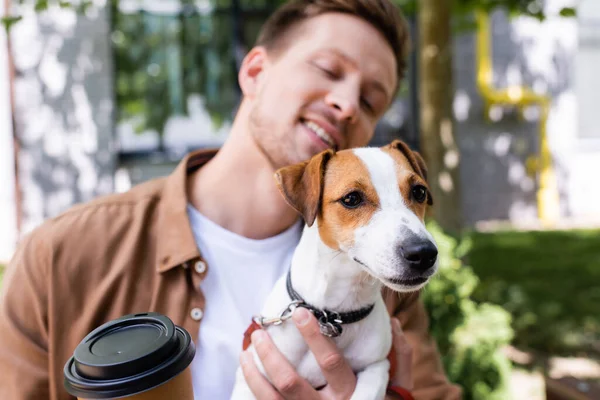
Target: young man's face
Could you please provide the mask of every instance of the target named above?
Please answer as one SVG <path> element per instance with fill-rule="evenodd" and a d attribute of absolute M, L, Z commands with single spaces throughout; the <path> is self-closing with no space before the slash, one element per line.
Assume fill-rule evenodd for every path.
<path fill-rule="evenodd" d="M 255 142 L 276 168 L 303 161 L 329 147 L 341 149 L 366 145 L 372 137 L 377 123 L 391 103 L 397 82 L 396 63 L 393 51 L 383 36 L 366 21 L 350 15 L 329 13 L 306 20 L 293 35 L 284 50 L 277 56 L 269 55 L 262 49 L 254 49 L 250 54 L 240 75 L 240 81 L 246 100 L 250 102 L 250 130 Z"/>

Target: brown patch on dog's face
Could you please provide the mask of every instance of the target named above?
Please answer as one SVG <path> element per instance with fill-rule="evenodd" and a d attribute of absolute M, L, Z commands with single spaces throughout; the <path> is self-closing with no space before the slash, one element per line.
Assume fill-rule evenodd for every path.
<path fill-rule="evenodd" d="M 381 202 L 368 168 L 360 157 L 351 150 L 336 152 L 330 150 L 319 154 L 302 163 L 282 168 L 276 172 L 275 176 L 277 184 L 287 202 L 301 214 L 309 226 L 318 221 L 319 234 L 323 242 L 332 249 L 346 251 L 354 245 L 356 230 L 369 224 L 374 214 L 381 209 Z M 403 204 L 423 222 L 427 205 L 431 203 L 431 197 L 426 181 L 427 173 L 425 165 L 419 154 L 409 149 L 404 142 L 396 141 L 379 149 L 391 156 L 394 162 L 395 177 Z M 415 190 L 420 190 L 425 197 L 419 199 L 415 198 Z"/>
<path fill-rule="evenodd" d="M 432 199 L 427 180 L 427 171 L 423 160 L 420 154 L 409 149 L 404 142 L 399 141 L 395 141 L 388 145 L 383 147 L 382 150 L 387 153 L 394 159 L 397 170 L 398 184 L 403 198 L 408 208 L 412 211 L 423 221 L 426 213 L 427 205 L 432 203 Z M 426 201 L 420 202 L 416 200 L 413 190 L 420 190 L 417 186 L 422 186 L 426 192 Z"/>
<path fill-rule="evenodd" d="M 357 156 L 350 151 L 343 151 L 337 153 L 328 163 L 324 178 L 324 186 L 321 207 L 318 217 L 319 234 L 323 242 L 329 247 L 336 250 L 344 250 L 351 246 L 354 240 L 354 234 L 357 228 L 368 224 L 373 214 L 379 207 L 379 200 L 378 195 L 373 185 L 367 168 Z M 360 205 L 354 208 L 352 206 L 356 199 L 360 199 Z"/>

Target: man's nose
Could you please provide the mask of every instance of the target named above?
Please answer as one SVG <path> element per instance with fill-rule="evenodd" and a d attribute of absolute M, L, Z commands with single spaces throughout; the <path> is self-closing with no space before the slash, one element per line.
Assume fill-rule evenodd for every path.
<path fill-rule="evenodd" d="M 424 239 L 412 239 L 401 244 L 398 249 L 399 254 L 408 264 L 413 270 L 420 272 L 424 272 L 433 267 L 437 259 L 438 252 L 437 248 L 430 240 Z"/>
<path fill-rule="evenodd" d="M 327 96 L 326 101 L 327 105 L 334 108 L 337 120 L 353 123 L 356 119 L 358 110 L 358 96 L 354 94 L 352 90 L 347 90 L 344 92 L 340 91 L 331 93 Z"/>

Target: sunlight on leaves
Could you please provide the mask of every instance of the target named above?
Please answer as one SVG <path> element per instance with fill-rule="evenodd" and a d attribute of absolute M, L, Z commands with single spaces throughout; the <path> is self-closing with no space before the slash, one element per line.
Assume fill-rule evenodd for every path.
<path fill-rule="evenodd" d="M 7 32 L 9 31 L 11 27 L 23 18 L 22 16 L 5 16 L 7 17 L 2 17 L 0 20 L 4 27 Z"/>
<path fill-rule="evenodd" d="M 47 10 L 49 5 L 48 2 L 48 0 L 36 0 L 34 8 L 34 10 L 38 12 Z"/>
<path fill-rule="evenodd" d="M 560 10 L 559 15 L 563 17 L 575 17 L 577 16 L 576 9 L 571 7 L 565 7 Z"/>

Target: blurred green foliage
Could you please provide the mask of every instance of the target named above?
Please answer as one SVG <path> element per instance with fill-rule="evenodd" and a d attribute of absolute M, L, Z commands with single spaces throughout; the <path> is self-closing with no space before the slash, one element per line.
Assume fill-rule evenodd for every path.
<path fill-rule="evenodd" d="M 440 254 L 440 273 L 423 291 L 423 297 L 431 319 L 431 331 L 438 343 L 445 367 L 451 380 L 465 387 L 465 399 L 497 399 L 508 398 L 507 380 L 511 369 L 509 361 L 498 349 L 509 343 L 534 355 L 533 368 L 543 365 L 550 356 L 580 356 L 600 359 L 600 287 L 597 283 L 600 279 L 600 230 L 546 231 L 519 232 L 515 231 L 481 232 L 468 233 L 458 240 L 445 234 L 434 222 L 427 224 L 438 243 Z"/>
<path fill-rule="evenodd" d="M 201 96 L 204 102 L 203 106 L 213 121 L 214 128 L 219 128 L 223 122 L 232 118 L 239 99 L 239 92 L 237 84 L 237 63 L 242 53 L 252 46 L 259 28 L 274 8 L 286 0 L 208 0 L 203 9 L 199 9 L 193 0 L 180 0 L 183 11 L 169 15 L 138 11 L 133 13 L 119 11 L 120 0 L 109 0 L 111 11 L 111 38 L 114 52 L 117 110 L 117 122 L 127 122 L 133 125 L 136 132 L 154 130 L 161 136 L 169 117 L 179 115 L 189 115 L 188 102 L 190 95 L 196 94 Z M 477 7 L 489 10 L 503 8 L 516 15 L 529 15 L 540 19 L 544 18 L 542 0 L 454 0 L 455 10 L 455 26 L 460 30 L 473 28 L 472 11 Z M 84 14 L 93 4 L 91 0 L 16 0 L 15 4 L 31 4 L 39 13 L 51 7 L 72 8 Z M 408 16 L 414 15 L 418 7 L 418 0 L 394 0 Z M 2 19 L 8 29 L 20 20 L 20 15 L 11 15 Z M 562 15 L 574 15 L 574 9 L 564 9 Z"/>
<path fill-rule="evenodd" d="M 118 105 L 118 121 L 127 121 L 134 124 L 136 131 L 155 130 L 161 135 L 169 118 L 176 115 L 189 115 L 188 100 L 192 94 L 201 96 L 204 108 L 212 118 L 214 128 L 219 128 L 223 122 L 232 118 L 239 99 L 237 76 L 239 56 L 236 52 L 244 52 L 254 41 L 260 27 L 272 10 L 264 1 L 246 0 L 240 2 L 241 7 L 234 14 L 232 1 L 224 0 L 208 3 L 206 9 L 198 9 L 192 0 L 181 0 L 181 11 L 171 14 L 160 14 L 141 10 L 133 13 L 120 11 L 117 0 L 112 1 L 112 42 L 115 56 L 116 86 L 116 97 Z"/>
<path fill-rule="evenodd" d="M 217 127 L 233 112 L 237 96 L 236 87 L 235 63 L 232 42 L 232 18 L 226 13 L 203 15 L 199 13 L 182 13 L 174 15 L 162 15 L 145 12 L 127 13 L 118 12 L 116 4 L 113 8 L 112 41 L 115 58 L 116 84 L 116 97 L 118 106 L 118 120 L 133 122 L 137 133 L 149 129 L 162 133 L 169 117 L 179 115 L 188 115 L 188 97 L 193 94 L 201 94 L 205 102 L 204 107 L 213 118 Z"/>
<path fill-rule="evenodd" d="M 471 268 L 461 261 L 462 256 L 469 251 L 469 240 L 460 241 L 445 234 L 436 222 L 430 221 L 427 226 L 437 242 L 439 254 L 439 273 L 422 291 L 422 297 L 430 318 L 430 330 L 438 345 L 444 366 L 450 380 L 462 386 L 465 400 L 497 400 L 509 398 L 509 382 L 511 367 L 509 360 L 502 354 L 501 349 L 513 339 L 510 314 L 497 305 L 475 302 L 471 296 L 479 284 L 479 280 Z"/>
<path fill-rule="evenodd" d="M 443 0 L 453 2 L 454 18 L 453 25 L 459 32 L 476 28 L 476 24 L 472 17 L 475 10 L 482 10 L 488 12 L 492 12 L 499 9 L 506 11 L 511 17 L 522 16 L 532 17 L 541 21 L 545 20 L 548 16 L 544 11 L 544 0 Z M 418 11 L 419 0 L 394 0 L 402 9 L 406 15 L 415 15 Z M 572 7 L 564 7 L 559 11 L 558 15 L 565 17 L 572 17 L 576 15 L 576 9 Z M 565 0 L 566 5 L 571 3 Z"/>
<path fill-rule="evenodd" d="M 525 232 L 503 231 L 491 233 L 471 233 L 469 237 L 473 245 L 468 255 L 468 261 L 481 281 L 473 293 L 473 299 L 479 302 L 489 302 L 501 306 L 511 314 L 513 319 L 512 325 L 516 332 L 513 344 L 521 349 L 547 355 L 576 355 L 600 357 L 600 248 L 600 230 L 574 230 L 570 231 L 533 231 Z"/>

